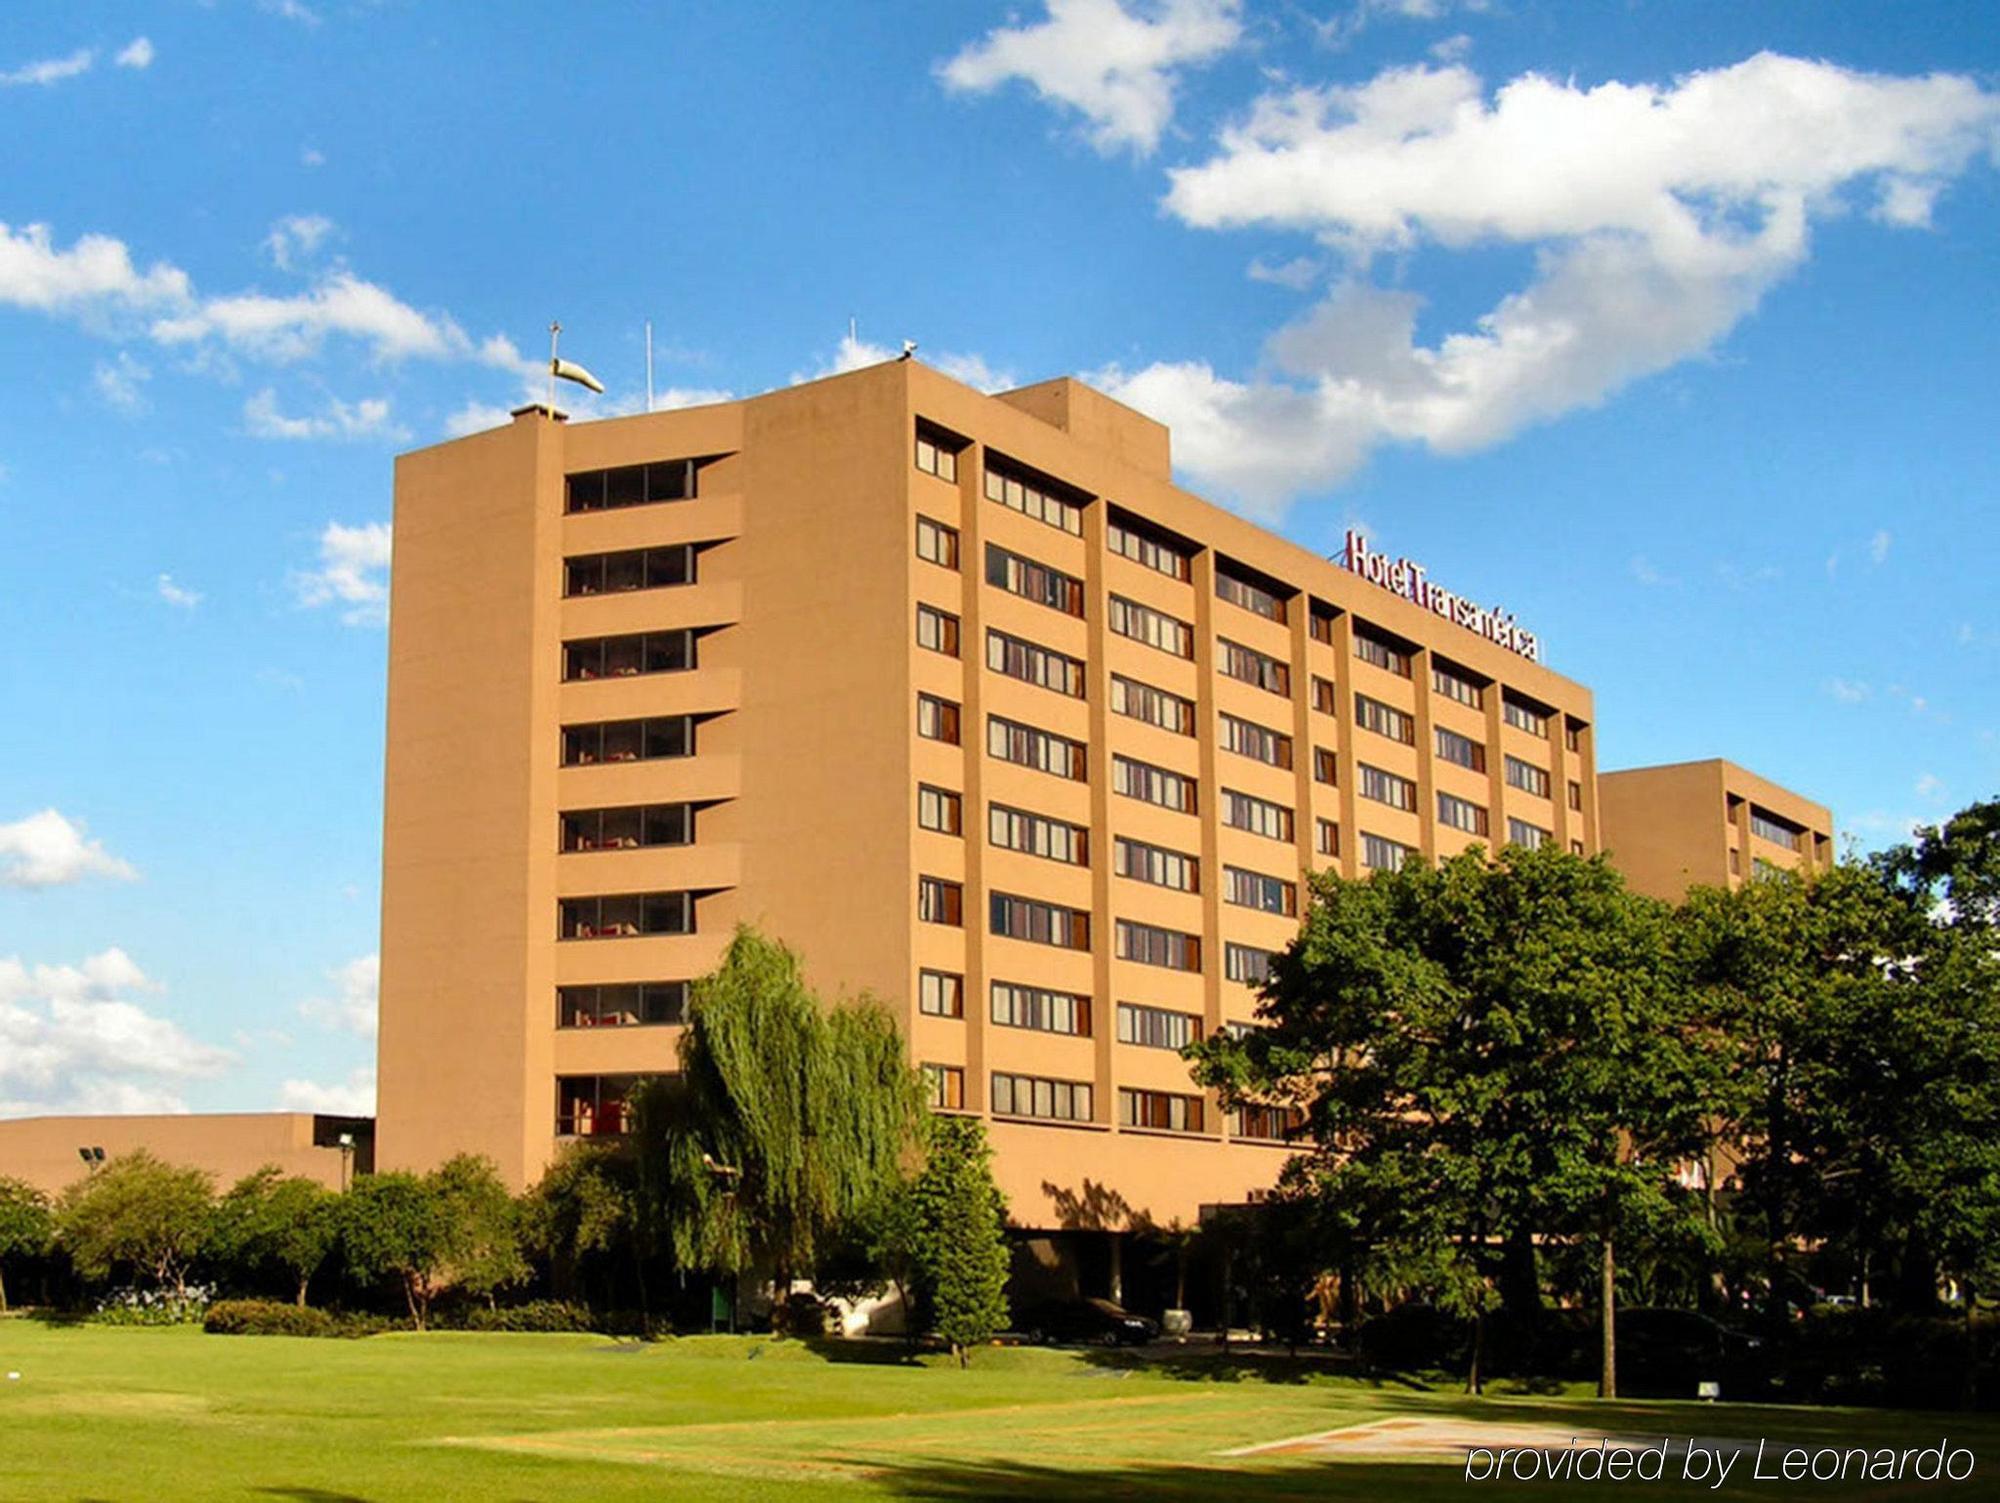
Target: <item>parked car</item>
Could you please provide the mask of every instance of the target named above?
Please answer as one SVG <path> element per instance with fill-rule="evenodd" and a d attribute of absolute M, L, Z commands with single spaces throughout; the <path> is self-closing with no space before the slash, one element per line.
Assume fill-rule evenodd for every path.
<path fill-rule="evenodd" d="M 1159 1337 L 1159 1323 L 1147 1317 L 1133 1314 L 1112 1301 L 1095 1297 L 1042 1303 L 1020 1311 L 1015 1324 L 1032 1342 L 1089 1343 L 1109 1346 L 1146 1344 Z"/>

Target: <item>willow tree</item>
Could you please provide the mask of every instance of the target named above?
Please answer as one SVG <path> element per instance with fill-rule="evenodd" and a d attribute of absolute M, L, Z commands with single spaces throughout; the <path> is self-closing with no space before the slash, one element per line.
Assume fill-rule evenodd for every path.
<path fill-rule="evenodd" d="M 636 1093 L 643 1215 L 656 1221 L 680 1264 L 732 1275 L 753 1267 L 769 1270 L 782 1291 L 793 1277 L 811 1274 L 834 1226 L 886 1195 L 901 1173 L 922 1114 L 920 1090 L 895 1021 L 867 998 L 828 1009 L 808 985 L 795 952 L 747 926 L 739 928 L 719 968 L 692 986 L 677 1075 L 643 1084 Z"/>

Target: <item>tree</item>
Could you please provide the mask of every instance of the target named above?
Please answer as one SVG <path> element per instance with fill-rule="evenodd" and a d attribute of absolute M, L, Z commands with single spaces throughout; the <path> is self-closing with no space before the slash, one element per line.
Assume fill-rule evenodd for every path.
<path fill-rule="evenodd" d="M 720 968 L 692 986 L 678 1076 L 644 1083 L 635 1091 L 642 1219 L 662 1226 L 678 1262 L 732 1274 L 753 1266 L 771 1269 L 781 1289 L 814 1269 L 822 1243 L 836 1225 L 884 1196 L 897 1180 L 921 1114 L 921 1093 L 893 1018 L 867 999 L 826 1010 L 801 976 L 796 954 L 745 926 L 738 930 Z"/>
<path fill-rule="evenodd" d="M 969 1348 L 987 1341 L 1007 1324 L 1005 1290 L 1010 1258 L 1005 1236 L 1005 1203 L 990 1173 L 991 1150 L 982 1123 L 973 1118 L 937 1117 L 928 1121 L 926 1162 L 907 1190 L 909 1213 L 901 1222 L 910 1238 L 910 1255 L 921 1303 L 935 1332 L 947 1342 L 963 1368 L 968 1363 Z"/>
<path fill-rule="evenodd" d="M 442 1198 L 431 1181 L 405 1171 L 361 1175 L 342 1199 L 341 1238 L 349 1270 L 361 1279 L 394 1278 L 403 1290 L 411 1319 L 419 1331 L 426 1329 L 432 1302 L 445 1285 L 453 1240 Z"/>
<path fill-rule="evenodd" d="M 427 1175 L 426 1184 L 436 1198 L 446 1232 L 444 1255 L 446 1281 L 493 1305 L 497 1289 L 523 1281 L 531 1272 L 521 1252 L 518 1211 L 490 1158 L 461 1153 Z"/>
<path fill-rule="evenodd" d="M 1505 1296 L 1538 1310 L 1537 1239 L 1587 1237 L 1600 1251 L 1605 1391 L 1615 1391 L 1615 1245 L 1632 1230 L 1665 1219 L 1692 1228 L 1699 1218 L 1675 1171 L 1700 1148 L 1714 1074 L 1667 978 L 1663 909 L 1626 891 L 1607 861 L 1510 846 L 1491 859 L 1478 847 L 1433 867 L 1418 863 L 1356 883 L 1321 874 L 1298 939 L 1277 959 L 1258 1010 L 1265 1025 L 1240 1038 L 1222 1033 L 1189 1049 L 1197 1079 L 1222 1091 L 1225 1102 L 1278 1099 L 1303 1104 L 1312 1148 L 1287 1177 L 1320 1203 L 1313 1220 L 1325 1236 L 1356 1249 L 1359 1268 L 1378 1286 L 1423 1289 L 1474 1326 L 1467 1386 L 1480 1389 L 1488 1314 Z"/>
<path fill-rule="evenodd" d="M 300 1176 L 285 1176 L 277 1166 L 268 1164 L 239 1181 L 217 1204 L 215 1216 L 215 1253 L 247 1270 L 269 1267 L 283 1271 L 294 1285 L 296 1304 L 305 1306 L 311 1278 L 332 1251 L 339 1237 L 338 1198 L 317 1182 Z"/>
<path fill-rule="evenodd" d="M 575 1142 L 549 1164 L 540 1181 L 523 1198 L 520 1209 L 520 1227 L 525 1250 L 548 1265 L 553 1286 L 566 1298 L 574 1288 L 581 1268 L 594 1260 L 612 1261 L 622 1254 L 630 1258 L 636 1271 L 643 1268 L 637 1236 L 633 1158 L 619 1149 L 585 1141 Z M 642 1271 L 638 1279 L 643 1294 L 645 1283 Z"/>
<path fill-rule="evenodd" d="M 46 1250 L 54 1234 L 54 1219 L 47 1197 L 36 1187 L 17 1179 L 0 1177 L 0 1314 L 8 1309 L 4 1272 L 4 1261 L 10 1257 L 36 1257 Z"/>
<path fill-rule="evenodd" d="M 118 1267 L 130 1265 L 157 1285 L 185 1298 L 187 1277 L 210 1232 L 214 1184 L 206 1171 L 164 1163 L 143 1148 L 118 1158 L 66 1190 L 58 1215 L 57 1238 L 79 1273 L 90 1279 L 107 1279 Z"/>

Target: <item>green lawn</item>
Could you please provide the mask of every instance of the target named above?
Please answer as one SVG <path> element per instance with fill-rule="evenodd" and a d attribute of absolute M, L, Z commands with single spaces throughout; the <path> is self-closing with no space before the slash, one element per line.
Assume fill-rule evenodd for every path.
<path fill-rule="evenodd" d="M 441 1334 L 348 1341 L 206 1336 L 196 1331 L 52 1327 L 19 1318 L 0 1320 L 0 1386 L 0 1498 L 9 1503 L 152 1503 L 182 1499 L 304 1500 L 308 1503 L 475 1500 L 485 1503 L 799 1497 L 1050 1498 L 1192 1497 L 1409 1500 L 1467 1496 L 1458 1466 L 1222 1455 L 1229 1450 L 1401 1415 L 1554 1426 L 1583 1424 L 1630 1434 L 1767 1437 L 1789 1444 L 1931 1445 L 1944 1433 L 1975 1450 L 1980 1471 L 1948 1496 L 2000 1498 L 2000 1422 L 1956 1416 L 1661 1404 L 1602 1406 L 1577 1398 L 1485 1400 L 1306 1374 L 1282 1363 L 1201 1361 L 1174 1370 L 1100 1354 L 998 1349 L 979 1352 L 971 1370 L 854 1358 L 891 1354 L 750 1338 L 694 1337 L 642 1346 L 589 1337 Z M 1720 1492 L 1688 1484 L 1620 1486 L 1618 1497 L 1900 1497 L 1899 1487 L 1735 1483 Z M 1572 1497 L 1595 1490 L 1576 1484 L 1487 1484 L 1509 1498 Z"/>

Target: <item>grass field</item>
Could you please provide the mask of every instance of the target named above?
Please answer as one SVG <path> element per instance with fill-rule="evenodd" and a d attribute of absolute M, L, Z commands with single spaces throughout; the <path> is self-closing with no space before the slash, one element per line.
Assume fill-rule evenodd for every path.
<path fill-rule="evenodd" d="M 1025 1349 L 980 1351 L 971 1370 L 882 1359 L 894 1353 L 751 1338 L 695 1337 L 642 1346 L 583 1336 L 393 1335 L 355 1341 L 203 1336 L 199 1331 L 53 1327 L 19 1318 L 0 1320 L 0 1382 L 0 1498 L 9 1503 L 157 1503 L 184 1499 L 299 1500 L 303 1503 L 484 1503 L 806 1497 L 1372 1499 L 1465 1498 L 1468 1485 L 1459 1465 L 1225 1452 L 1399 1416 L 1652 1436 L 1749 1437 L 1802 1445 L 1930 1445 L 1946 1434 L 1980 1458 L 1974 1478 L 1942 1495 L 2000 1498 L 2000 1422 L 1956 1416 L 1670 1404 L 1599 1405 L 1579 1398 L 1487 1399 L 1312 1374 L 1283 1363 L 1207 1360 L 1162 1364 L 1103 1354 Z M 1617 1497 L 1893 1497 L 1912 1488 L 1733 1482 L 1719 1492 L 1700 1484 L 1621 1484 Z M 1589 1485 L 1501 1483 L 1476 1488 L 1518 1499 L 1589 1494 Z"/>

